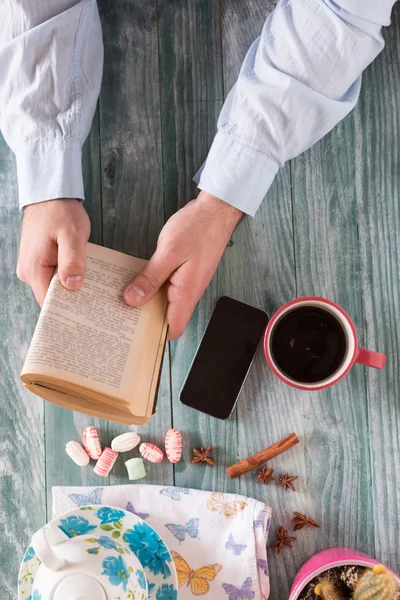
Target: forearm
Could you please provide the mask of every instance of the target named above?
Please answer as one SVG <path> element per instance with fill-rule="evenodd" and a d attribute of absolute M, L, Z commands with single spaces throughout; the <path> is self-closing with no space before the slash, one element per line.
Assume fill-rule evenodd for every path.
<path fill-rule="evenodd" d="M 350 112 L 357 102 L 361 83 L 360 74 L 384 47 L 380 31 L 382 26 L 389 24 L 393 0 L 341 0 L 337 3 L 321 0 L 293 0 L 280 3 L 265 23 L 261 37 L 252 45 L 243 64 L 237 83 L 231 91 L 223 108 L 218 124 L 218 131 L 199 182 L 200 188 L 222 199 L 249 214 L 254 215 L 280 167 L 288 160 L 298 155 L 322 137 Z"/>
<path fill-rule="evenodd" d="M 100 21 L 95 0 L 58 0 L 50 2 L 46 0 L 7 0 L 1 11 L 0 20 L 0 126 L 4 137 L 16 156 L 19 188 L 20 206 L 57 198 L 83 198 L 81 150 L 90 128 L 101 84 L 103 52 Z"/>

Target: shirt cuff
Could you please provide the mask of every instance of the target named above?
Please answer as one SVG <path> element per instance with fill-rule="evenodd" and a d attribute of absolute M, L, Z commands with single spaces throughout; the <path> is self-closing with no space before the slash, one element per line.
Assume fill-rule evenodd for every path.
<path fill-rule="evenodd" d="M 82 149 L 79 141 L 71 138 L 62 138 L 49 142 L 41 142 L 18 149 L 16 156 L 19 194 L 19 204 L 21 210 L 28 205 L 49 200 L 64 198 L 75 198 L 79 200 L 84 200 L 84 190 L 82 172 Z"/>
<path fill-rule="evenodd" d="M 213 195 L 249 215 L 254 216 L 273 181 L 279 167 L 276 163 L 256 150 L 244 144 L 223 131 L 219 131 L 214 140 L 209 153 L 206 162 L 193 179 L 199 188 Z"/>

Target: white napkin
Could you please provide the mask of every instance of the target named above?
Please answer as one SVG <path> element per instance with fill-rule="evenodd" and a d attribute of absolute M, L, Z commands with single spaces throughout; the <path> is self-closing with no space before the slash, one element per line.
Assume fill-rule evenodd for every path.
<path fill-rule="evenodd" d="M 103 504 L 129 510 L 142 518 L 158 532 L 170 550 L 174 550 L 180 556 L 174 560 L 180 574 L 181 586 L 179 592 L 179 600 L 194 600 L 195 596 L 202 595 L 210 600 L 266 600 L 269 595 L 269 580 L 266 547 L 270 523 L 271 509 L 257 500 L 231 494 L 214 493 L 183 488 L 172 488 L 148 485 L 123 485 L 97 488 L 89 487 L 53 487 L 53 512 L 55 517 L 78 506 L 89 504 Z M 196 580 L 196 573 L 200 568 L 199 578 L 205 574 L 203 567 L 210 567 L 206 572 L 210 590 L 204 595 L 204 582 Z"/>

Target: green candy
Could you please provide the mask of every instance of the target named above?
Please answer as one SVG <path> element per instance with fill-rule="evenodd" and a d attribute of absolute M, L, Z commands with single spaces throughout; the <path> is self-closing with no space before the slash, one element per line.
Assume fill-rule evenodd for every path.
<path fill-rule="evenodd" d="M 125 462 L 125 466 L 126 466 L 128 473 L 129 480 L 133 481 L 141 479 L 145 477 L 146 473 L 144 463 L 141 458 L 132 458 Z"/>

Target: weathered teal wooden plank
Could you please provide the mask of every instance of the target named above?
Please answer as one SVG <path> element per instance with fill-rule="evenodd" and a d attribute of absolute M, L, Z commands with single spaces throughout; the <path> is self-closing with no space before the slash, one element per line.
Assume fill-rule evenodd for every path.
<path fill-rule="evenodd" d="M 303 443 L 270 463 L 275 469 L 275 478 L 281 472 L 299 475 L 296 494 L 284 493 L 274 482 L 267 487 L 256 482 L 256 471 L 247 474 L 240 479 L 240 490 L 243 494 L 260 499 L 273 508 L 272 521 L 272 531 L 282 525 L 289 528 L 293 510 L 306 510 L 307 473 L 305 469 L 304 446 L 305 428 L 302 415 L 302 406 L 296 393 L 276 380 L 268 369 L 260 346 L 237 407 L 238 433 L 238 456 L 233 458 L 242 459 L 270 445 L 293 431 L 297 433 Z M 231 283 L 225 282 L 223 289 L 228 289 L 233 296 L 251 304 L 265 309 L 271 315 L 280 305 L 296 297 L 296 287 L 293 240 L 290 167 L 288 164 L 278 175 L 255 218 L 246 220 L 233 238 L 235 244 L 226 251 L 225 260 L 229 262 L 228 276 Z M 252 0 L 243 1 L 222 0 L 222 25 L 225 87 L 227 92 L 235 82 L 245 55 L 252 42 L 259 36 L 268 13 L 275 4 Z M 293 557 L 298 555 L 297 545 L 293 552 L 284 552 L 279 557 L 270 550 L 269 557 L 271 580 L 271 599 L 287 600 L 290 581 L 294 574 Z M 306 533 L 304 537 L 312 547 L 312 537 Z"/>
<path fill-rule="evenodd" d="M 103 0 L 99 3 L 102 20 L 105 48 L 105 65 L 102 91 L 100 99 L 100 116 L 103 205 L 103 232 L 105 245 L 144 258 L 149 258 L 156 247 L 157 238 L 164 221 L 164 212 L 162 187 L 161 125 L 159 91 L 158 41 L 156 3 L 123 1 L 115 4 L 107 0 Z M 151 441 L 162 446 L 166 432 L 171 425 L 169 355 L 166 351 L 156 416 L 139 432 L 144 441 Z M 146 464 L 148 475 L 144 483 L 173 484 L 172 466 L 165 460 L 158 466 Z M 124 461 L 139 453 L 137 449 L 132 453 L 120 457 L 110 477 L 110 483 L 128 483 Z M 110 423 L 108 429 L 109 439 L 128 428 Z"/>
<path fill-rule="evenodd" d="M 28 288 L 18 281 L 15 273 L 18 253 L 20 221 L 21 217 L 18 210 L 17 187 L 14 158 L 0 134 L 0 254 L 2 267 L 0 274 L 1 303 L 0 314 L 0 488 L 0 597 L 4 600 L 14 600 L 16 596 L 17 574 L 23 554 L 29 543 L 31 534 L 46 521 L 43 422 L 43 401 L 24 390 L 19 375 L 38 314 L 38 310 L 32 294 Z"/>
<path fill-rule="evenodd" d="M 376 240 L 382 236 L 382 228 L 389 227 L 398 203 L 398 192 L 392 189 L 387 193 L 388 207 L 380 212 L 379 198 L 365 191 L 379 188 L 388 175 L 374 168 L 371 158 L 372 148 L 395 148 L 396 132 L 393 130 L 393 145 L 382 139 L 383 125 L 374 118 L 373 112 L 385 104 L 390 130 L 398 120 L 398 108 L 388 102 L 385 83 L 384 100 L 370 91 L 379 89 L 375 83 L 378 66 L 374 65 L 366 74 L 361 103 L 354 113 L 319 144 L 293 163 L 293 189 L 296 249 L 296 266 L 299 295 L 313 293 L 331 298 L 343 306 L 355 320 L 362 343 L 380 347 L 383 343 L 381 328 L 372 308 L 386 299 L 381 293 L 380 267 L 367 251 L 375 213 L 380 214 L 380 221 L 375 230 Z M 364 369 L 356 367 L 344 383 L 329 391 L 312 395 L 312 404 L 306 408 L 309 422 L 305 432 L 308 438 L 306 446 L 306 468 L 312 475 L 308 489 L 316 489 L 318 502 L 323 508 L 320 519 L 322 527 L 316 548 L 333 545 L 346 545 L 360 549 L 384 559 L 398 559 L 398 541 L 384 536 L 375 540 L 376 533 L 389 523 L 387 511 L 384 518 L 380 518 L 382 503 L 390 508 L 391 526 L 395 530 L 396 517 L 393 509 L 398 501 L 396 478 L 376 477 L 376 462 L 392 461 L 397 441 L 393 449 L 393 435 L 397 436 L 397 427 L 383 418 L 382 405 L 371 398 L 367 404 Z M 395 399 L 386 375 L 378 372 L 365 375 L 379 386 L 382 397 L 387 397 L 390 406 Z M 297 543 L 296 558 L 303 555 L 305 559 L 315 548 Z M 393 57 L 384 53 L 380 59 L 391 76 Z M 382 422 L 390 442 L 386 444 L 381 442 Z M 383 262 L 391 266 L 390 252 L 382 251 Z M 380 439 L 378 456 L 371 461 L 377 445 L 376 439 Z M 391 40 L 396 54 L 396 33 Z M 387 162 L 382 158 L 379 164 L 382 169 Z M 392 89 L 392 97 L 396 98 L 396 90 Z M 371 437 L 373 427 L 375 431 L 375 439 Z M 376 518 L 379 524 L 373 527 Z"/>
<path fill-rule="evenodd" d="M 306 475 L 301 511 L 314 516 L 322 528 L 317 532 L 299 533 L 295 553 L 291 554 L 288 572 L 291 580 L 300 564 L 315 551 L 331 546 L 347 546 L 367 551 L 373 547 L 373 528 L 368 525 L 367 516 L 372 514 L 371 477 L 368 432 L 368 414 L 366 401 L 365 376 L 362 368 L 356 367 L 344 381 L 328 391 L 296 394 L 297 402 L 294 410 L 302 422 L 304 441 L 304 468 Z M 352 115 L 309 151 L 293 162 L 292 174 L 296 252 L 296 272 L 299 296 L 319 295 L 339 303 L 353 318 L 362 340 L 364 332 L 361 293 L 360 261 L 356 202 L 354 148 L 354 116 Z"/>
<path fill-rule="evenodd" d="M 108 430 L 107 422 L 61 408 L 49 403 L 45 403 L 46 473 L 47 512 L 50 519 L 52 510 L 52 487 L 58 485 L 89 485 L 104 484 L 102 480 L 94 474 L 91 468 L 81 468 L 75 465 L 65 452 L 65 444 L 71 440 L 81 441 L 83 431 L 89 424 L 97 427 L 102 441 L 108 441 Z M 83 156 L 83 163 L 85 194 L 85 207 L 91 219 L 91 242 L 102 244 L 101 184 L 100 176 L 98 111 L 96 111 L 90 135 L 84 147 Z"/>
<path fill-rule="evenodd" d="M 192 178 L 206 158 L 210 144 L 216 130 L 215 125 L 223 100 L 223 90 L 218 3 L 211 0 L 191 0 L 183 2 L 176 0 L 161 0 L 158 4 L 160 59 L 161 110 L 162 115 L 164 182 L 164 193 L 167 217 L 171 216 L 175 211 L 197 196 L 197 190 Z"/>
<path fill-rule="evenodd" d="M 309 466 L 317 480 L 319 495 L 325 508 L 322 521 L 324 545 L 349 545 L 365 551 L 399 570 L 398 510 L 399 492 L 398 460 L 399 438 L 398 433 L 399 411 L 396 374 L 398 370 L 396 314 L 398 289 L 397 228 L 399 205 L 398 173 L 399 169 L 399 111 L 397 99 L 399 90 L 399 14 L 397 10 L 392 28 L 386 32 L 387 48 L 366 73 L 359 105 L 350 117 L 319 145 L 297 161 L 293 174 L 295 213 L 297 276 L 299 282 L 309 281 L 309 292 L 325 294 L 342 304 L 354 318 L 360 334 L 360 342 L 370 347 L 386 351 L 392 356 L 385 373 L 356 367 L 346 382 L 315 399 L 310 417 L 314 422 L 319 414 L 319 435 L 322 447 L 318 458 L 308 451 Z M 299 285 L 299 293 L 305 293 L 304 286 Z"/>
<path fill-rule="evenodd" d="M 106 246 L 145 258 L 150 258 L 156 246 L 157 238 L 164 221 L 164 210 L 162 198 L 162 172 L 160 115 L 158 69 L 158 51 L 156 6 L 155 2 L 125 0 L 117 4 L 108 0 L 100 0 L 99 5 L 102 20 L 105 49 L 105 64 L 100 104 L 101 154 L 103 195 L 103 208 L 104 242 Z"/>
<path fill-rule="evenodd" d="M 159 6 L 161 101 L 163 136 L 164 188 L 166 209 L 169 216 L 197 195 L 192 177 L 205 159 L 216 129 L 216 122 L 223 98 L 219 3 L 209 0 L 191 0 L 184 2 L 176 0 L 160 0 Z M 178 394 L 196 348 L 209 317 L 215 300 L 222 293 L 219 279 L 215 278 L 200 305 L 183 337 L 177 342 L 171 344 L 172 353 L 173 417 L 174 426 L 181 430 L 184 436 L 184 461 L 177 465 L 175 473 L 176 485 L 208 489 L 226 488 L 237 489 L 237 484 L 225 485 L 224 465 L 228 453 L 236 454 L 236 419 L 226 423 L 214 421 L 179 404 Z M 213 469 L 190 464 L 193 447 L 209 443 L 213 444 L 218 467 Z"/>
<path fill-rule="evenodd" d="M 384 351 L 388 356 L 388 363 L 384 372 L 367 369 L 366 374 L 369 426 L 369 441 L 372 479 L 373 513 L 369 518 L 364 512 L 364 522 L 368 521 L 375 534 L 375 556 L 395 570 L 400 573 L 400 520 L 399 513 L 400 491 L 400 445 L 399 328 L 398 323 L 400 311 L 399 294 L 400 286 L 399 267 L 400 245 L 399 233 L 400 213 L 400 109 L 399 105 L 400 89 L 400 5 L 394 9 L 392 24 L 384 33 L 386 48 L 365 74 L 359 108 L 355 115 L 355 162 L 357 166 L 355 177 L 359 234 L 361 251 L 360 262 L 364 327 L 365 333 L 363 342 L 366 346 Z"/>

